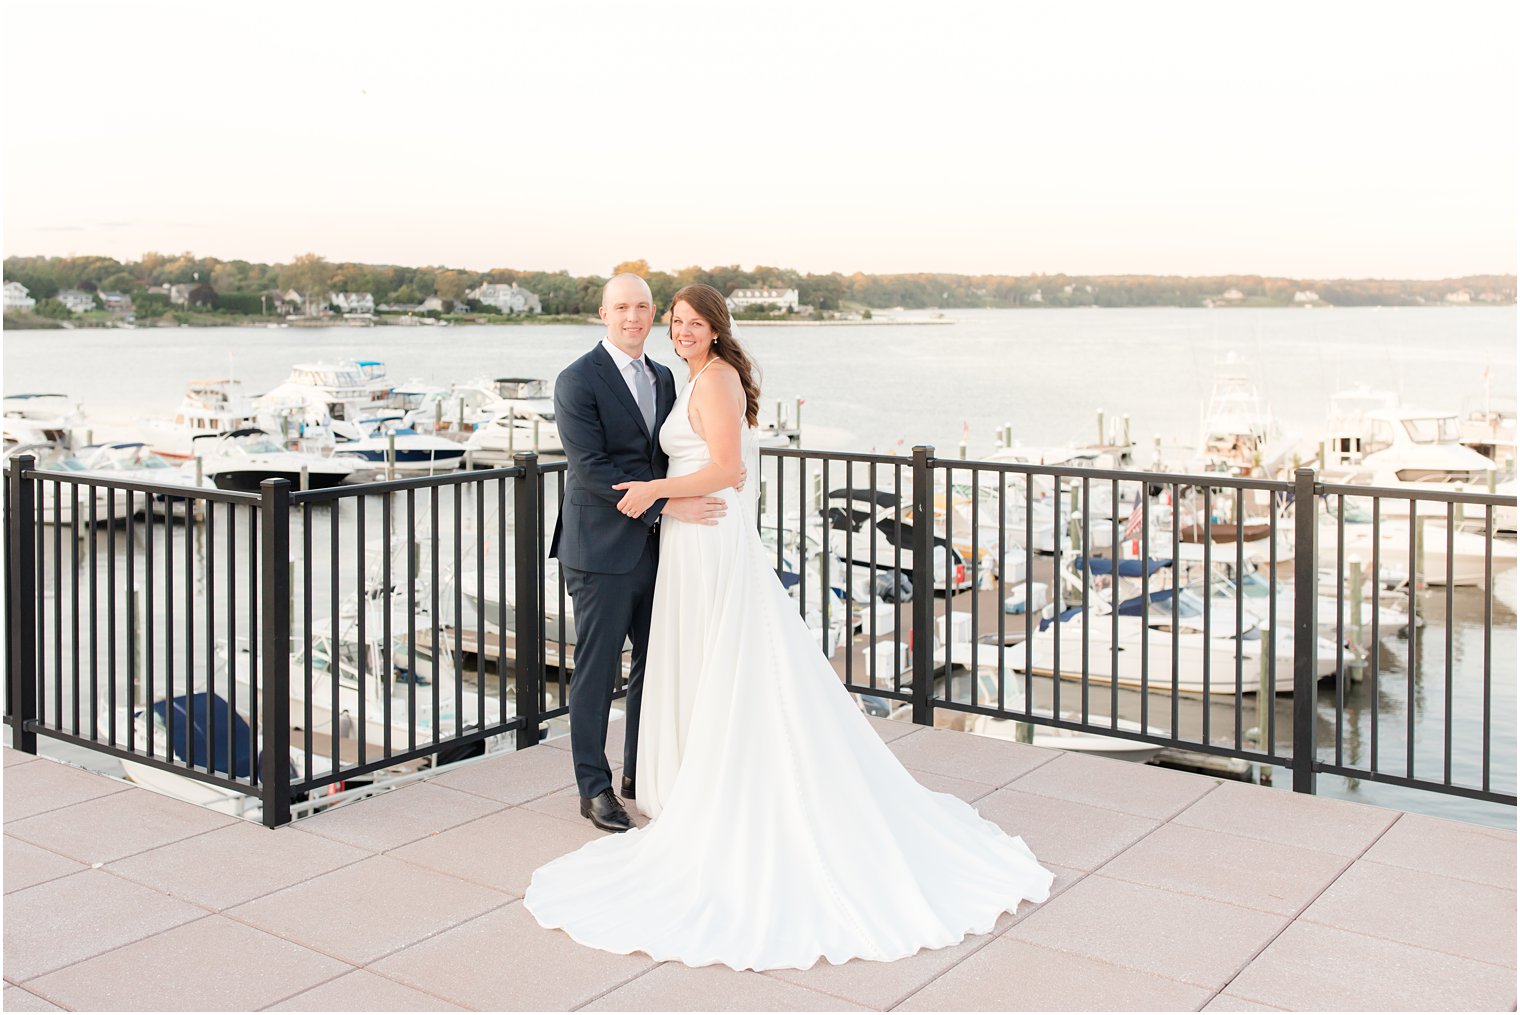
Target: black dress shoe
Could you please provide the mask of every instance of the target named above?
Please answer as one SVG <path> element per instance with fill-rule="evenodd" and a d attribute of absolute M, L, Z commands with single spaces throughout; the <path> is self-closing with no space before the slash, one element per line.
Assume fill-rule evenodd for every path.
<path fill-rule="evenodd" d="M 593 798 L 580 798 L 580 812 L 583 817 L 588 817 L 597 828 L 612 832 L 625 832 L 633 827 L 632 821 L 621 803 L 610 788 Z"/>
<path fill-rule="evenodd" d="M 636 799 L 635 788 L 635 779 L 631 777 L 625 776 L 621 778 L 621 795 L 624 799 L 631 800 Z"/>

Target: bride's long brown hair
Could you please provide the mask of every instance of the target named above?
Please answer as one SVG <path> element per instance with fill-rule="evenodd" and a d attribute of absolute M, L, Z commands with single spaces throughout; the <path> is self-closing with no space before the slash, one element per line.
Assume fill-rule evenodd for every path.
<path fill-rule="evenodd" d="M 672 312 L 677 302 L 685 302 L 712 327 L 716 338 L 713 348 L 714 353 L 737 370 L 746 401 L 746 421 L 750 427 L 758 426 L 758 415 L 760 391 L 757 368 L 732 333 L 732 325 L 725 297 L 711 285 L 696 283 L 681 288 L 672 299 L 671 306 Z M 674 341 L 673 323 L 667 330 Z"/>

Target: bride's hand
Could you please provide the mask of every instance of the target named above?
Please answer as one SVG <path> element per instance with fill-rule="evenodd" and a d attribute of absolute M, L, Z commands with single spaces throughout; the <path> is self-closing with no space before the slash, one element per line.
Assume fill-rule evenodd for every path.
<path fill-rule="evenodd" d="M 613 489 L 625 491 L 623 497 L 617 506 L 618 511 L 633 519 L 642 516 L 659 497 L 656 482 L 633 481 L 613 485 Z"/>

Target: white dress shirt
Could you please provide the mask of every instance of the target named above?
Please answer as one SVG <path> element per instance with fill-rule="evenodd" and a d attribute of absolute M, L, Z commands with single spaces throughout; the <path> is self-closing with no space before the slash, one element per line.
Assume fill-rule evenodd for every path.
<path fill-rule="evenodd" d="M 601 343 L 612 358 L 629 391 L 637 403 L 638 396 L 632 371 L 636 369 L 642 369 L 649 379 L 652 393 L 657 397 L 658 387 L 657 376 L 645 356 L 636 360 L 620 349 L 604 336 Z"/>

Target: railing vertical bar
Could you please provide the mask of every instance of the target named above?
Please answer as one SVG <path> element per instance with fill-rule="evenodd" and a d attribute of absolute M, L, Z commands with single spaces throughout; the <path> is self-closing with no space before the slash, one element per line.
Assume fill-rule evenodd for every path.
<path fill-rule="evenodd" d="M 144 673 L 145 691 L 143 704 L 147 739 L 144 752 L 150 757 L 154 755 L 155 739 L 155 725 L 152 719 L 152 709 L 156 699 L 155 674 L 156 651 L 155 634 L 155 572 L 156 568 L 155 539 L 156 515 L 154 511 L 154 499 L 150 494 L 144 497 L 145 545 L 145 580 L 146 602 L 143 610 L 145 617 Z M 76 539 L 76 596 L 75 611 L 77 628 L 77 543 Z M 76 694 L 79 681 L 75 678 Z M 75 653 L 77 659 L 77 641 Z"/>
<path fill-rule="evenodd" d="M 194 753 L 191 747 L 194 741 L 194 720 L 192 712 L 195 681 L 195 629 L 194 562 L 196 542 L 195 523 L 193 516 L 187 516 L 184 537 L 184 559 L 182 576 L 184 585 L 184 707 L 181 719 L 184 726 L 183 735 L 186 746 L 185 767 L 195 769 Z M 175 703 L 171 701 L 166 710 L 172 713 L 176 711 Z M 170 742 L 178 742 L 171 735 Z"/>
<path fill-rule="evenodd" d="M 215 565 L 214 561 L 216 549 L 215 528 L 216 503 L 208 502 L 205 514 L 204 529 L 201 544 L 204 556 L 204 576 L 205 628 L 206 633 L 205 656 L 206 673 L 203 721 L 207 739 L 206 770 L 209 774 L 216 770 L 215 761 L 216 757 L 214 719 L 211 702 L 215 689 L 215 659 L 216 649 L 215 626 L 216 610 L 215 583 Z"/>
<path fill-rule="evenodd" d="M 229 706 L 225 731 L 226 771 L 229 778 L 235 777 L 233 760 L 235 755 L 234 719 L 237 707 L 237 666 L 236 621 L 237 587 L 236 528 L 237 504 L 228 504 L 225 509 L 227 525 L 227 597 L 226 628 L 227 650 L 227 686 Z"/>
<path fill-rule="evenodd" d="M 1454 674 L 1453 667 L 1453 629 L 1454 543 L 1455 528 L 1454 503 L 1448 501 L 1446 523 L 1446 574 L 1445 601 L 1444 712 L 1443 783 L 1449 787 L 1452 783 L 1452 739 L 1453 719 L 1452 715 Z M 1492 536 L 1485 532 L 1485 541 L 1491 540 Z"/>
<path fill-rule="evenodd" d="M 36 627 L 35 639 L 32 646 L 35 668 L 30 678 L 36 696 L 34 718 L 45 723 L 48 693 L 46 674 L 46 532 L 45 483 L 39 478 L 32 485 L 35 515 L 33 519 L 32 536 L 28 541 L 33 550 L 34 582 L 30 603 L 35 613 Z M 98 642 L 98 622 L 95 616 L 95 572 L 92 567 L 91 578 L 92 682 L 97 671 L 94 657 L 95 647 Z M 92 554 L 95 534 L 94 519 L 94 499 L 90 498 L 91 516 Z M 98 711 L 98 698 L 92 698 L 92 711 Z"/>
<path fill-rule="evenodd" d="M 1074 551 L 1074 559 L 1083 562 L 1078 578 L 1081 582 L 1081 707 L 1081 720 L 1084 725 L 1090 723 L 1090 590 L 1092 582 L 1092 548 L 1090 530 L 1091 502 L 1089 477 L 1083 475 L 1081 482 L 1082 495 L 1081 506 L 1081 545 L 1079 554 Z M 1111 679 L 1117 679 L 1117 673 L 1111 675 Z M 1115 590 L 1111 584 L 1111 593 Z M 1117 580 L 1117 572 L 1113 577 Z"/>
<path fill-rule="evenodd" d="M 1296 793 L 1315 793 L 1317 768 L 1316 727 L 1316 685 L 1318 676 L 1316 606 L 1317 548 L 1317 520 L 1315 512 L 1316 478 L 1313 468 L 1295 469 L 1294 503 L 1295 527 L 1294 696 L 1293 789 Z"/>
<path fill-rule="evenodd" d="M 117 573 L 116 561 L 117 539 L 114 491 L 107 490 L 107 610 L 107 657 L 108 743 L 114 747 L 118 740 L 117 717 L 117 641 L 116 637 L 117 617 L 116 585 Z M 61 728 L 61 720 L 57 711 L 61 702 L 61 666 L 55 670 L 55 726 Z M 55 481 L 55 508 L 60 495 Z M 55 563 L 57 563 L 57 547 L 55 541 Z M 60 660 L 55 648 L 55 663 Z M 95 488 L 91 487 L 92 500 L 95 495 Z M 57 535 L 57 528 L 55 524 L 55 540 Z"/>
<path fill-rule="evenodd" d="M 1373 603 L 1371 653 L 1366 679 L 1370 701 L 1368 712 L 1369 716 L 1369 772 L 1375 774 L 1379 771 L 1379 695 L 1381 646 L 1380 637 L 1381 590 L 1380 550 L 1381 534 L 1381 498 L 1374 496 L 1372 500 L 1372 563 L 1371 582 Z"/>
<path fill-rule="evenodd" d="M 329 732 L 332 749 L 333 774 L 340 774 L 344 767 L 342 754 L 340 685 L 341 679 L 343 630 L 341 612 L 341 535 L 339 525 L 343 500 L 333 500 L 328 503 L 328 532 L 330 633 L 328 694 L 329 700 Z M 357 604 L 362 611 L 362 599 Z M 362 644 L 358 646 L 362 655 Z"/>
<path fill-rule="evenodd" d="M 1212 487 L 1204 486 L 1201 520 L 1195 529 L 1201 533 L 1203 553 L 1203 582 L 1204 592 L 1202 674 L 1202 725 L 1201 740 L 1203 744 L 1211 744 L 1211 689 L 1210 685 L 1213 648 L 1211 619 L 1212 613 L 1208 590 L 1212 582 Z M 1174 630 L 1174 641 L 1179 637 Z"/>
<path fill-rule="evenodd" d="M 1025 537 L 1024 541 L 1025 571 L 1024 651 L 1025 659 L 1024 674 L 1024 702 L 1026 714 L 1033 714 L 1033 644 L 1035 608 L 1032 596 L 1032 586 L 1034 571 L 1033 474 L 1027 471 L 1024 475 L 1025 483 Z M 1058 574 L 1053 577 L 1052 588 L 1055 609 L 1059 611 L 1060 587 Z M 1052 680 L 1058 681 L 1058 674 Z"/>
<path fill-rule="evenodd" d="M 786 538 L 786 532 L 784 526 L 785 468 L 787 459 L 778 458 L 776 464 L 776 495 L 774 499 L 776 538 L 776 560 L 775 565 L 778 575 L 784 568 L 784 549 Z M 806 552 L 805 544 L 799 538 L 799 558 Z"/>
<path fill-rule="evenodd" d="M 1141 731 L 1149 732 L 1149 668 L 1150 592 L 1150 544 L 1149 540 L 1150 504 L 1150 481 L 1143 481 L 1138 490 L 1140 518 L 1140 560 L 1141 588 L 1144 617 L 1140 630 L 1141 662 L 1140 720 Z M 1180 563 L 1174 560 L 1172 566 L 1174 575 Z"/>
<path fill-rule="evenodd" d="M 1406 668 L 1406 709 L 1405 774 L 1407 778 L 1414 778 L 1415 756 L 1415 682 L 1416 660 L 1419 649 L 1419 628 L 1414 622 L 1417 617 L 1416 601 L 1420 579 L 1424 578 L 1423 560 L 1419 559 L 1418 549 L 1423 542 L 1418 538 L 1420 526 L 1417 510 L 1418 506 L 1414 498 L 1409 499 L 1409 550 L 1408 615 L 1410 619 Z"/>
<path fill-rule="evenodd" d="M 433 746 L 438 745 L 441 714 L 441 692 L 443 684 L 442 655 L 445 646 L 441 631 L 440 592 L 441 577 L 439 556 L 440 544 L 439 520 L 440 495 L 438 486 L 431 486 L 429 490 L 429 568 L 431 636 L 430 645 L 432 657 L 431 693 L 432 708 L 431 725 Z"/>
<path fill-rule="evenodd" d="M 417 702 L 417 660 L 416 585 L 421 543 L 417 540 L 415 487 L 407 487 L 406 492 L 407 522 L 406 526 L 407 540 L 407 642 L 408 664 L 407 672 L 408 724 L 407 740 L 409 752 L 416 750 Z"/>
<path fill-rule="evenodd" d="M 1244 686 L 1243 671 L 1244 643 L 1244 605 L 1243 600 L 1244 578 L 1244 535 L 1246 516 L 1245 502 L 1246 489 L 1237 487 L 1234 498 L 1236 520 L 1235 599 L 1235 629 L 1236 633 L 1235 650 L 1234 743 L 1236 751 L 1242 749 L 1243 741 L 1242 727 Z M 1260 639 L 1259 647 L 1262 652 L 1269 648 L 1267 639 Z M 1206 584 L 1206 599 L 1212 603 L 1211 584 Z"/>
<path fill-rule="evenodd" d="M 877 612 L 877 567 L 876 563 L 878 510 L 877 497 L 878 472 L 877 463 L 873 460 L 868 465 L 868 483 L 871 493 L 867 558 L 868 562 L 868 600 L 870 607 L 867 622 L 869 626 L 868 646 L 866 663 L 869 671 L 869 682 L 873 690 L 879 687 L 876 644 L 879 636 Z M 852 543 L 847 543 L 847 556 L 852 552 Z"/>
<path fill-rule="evenodd" d="M 829 577 L 829 563 L 830 553 L 821 553 L 820 558 L 820 586 L 821 646 L 826 656 L 829 650 L 831 622 L 830 611 L 832 595 Z M 821 490 L 823 497 L 827 498 L 829 490 L 829 459 L 824 459 L 821 464 Z M 846 492 L 847 511 L 853 510 L 853 502 L 847 481 Z M 828 534 L 827 511 L 823 510 L 824 533 Z"/>
<path fill-rule="evenodd" d="M 37 752 L 35 724 L 42 714 L 38 699 L 38 657 L 40 640 L 28 613 L 38 611 L 36 561 L 41 525 L 39 488 L 28 475 L 36 464 L 33 456 L 21 453 L 10 462 L 9 490 L 10 496 L 7 538 L 8 578 L 7 620 L 12 617 L 11 609 L 15 610 L 15 630 L 7 630 L 8 666 L 7 678 L 12 723 L 12 745 L 20 752 L 34 756 Z"/>
<path fill-rule="evenodd" d="M 53 726 L 57 729 L 63 729 L 63 646 L 62 621 L 62 483 L 54 480 L 53 562 L 53 627 L 54 713 Z M 111 574 L 114 579 L 114 537 L 112 543 Z M 113 625 L 112 656 L 111 661 L 114 675 L 114 629 Z M 115 615 L 113 583 L 112 588 L 112 623 Z M 114 524 L 114 511 L 110 517 Z M 78 696 L 76 686 L 74 696 Z"/>
<path fill-rule="evenodd" d="M 260 718 L 259 711 L 261 688 L 266 686 L 260 667 L 261 631 L 259 608 L 261 591 L 259 584 L 261 565 L 259 538 L 260 524 L 259 509 L 250 504 L 247 508 L 248 524 L 248 561 L 249 703 L 250 754 L 260 742 L 259 724 Z M 252 757 L 250 767 L 250 785 L 257 785 L 260 775 L 258 758 Z M 288 653 L 288 631 L 286 631 L 286 644 Z M 288 627 L 288 612 L 285 622 Z"/>
<path fill-rule="evenodd" d="M 263 574 L 260 637 L 262 642 L 264 665 L 262 674 L 265 726 L 262 753 L 254 763 L 259 769 L 263 825 L 271 828 L 290 823 L 290 626 L 291 618 L 290 515 L 290 484 L 284 480 L 265 480 L 260 484 L 263 539 L 258 565 Z M 309 738 L 305 769 L 300 773 L 303 781 L 312 778 Z M 303 633 L 307 660 L 310 656 L 310 626 Z"/>
<path fill-rule="evenodd" d="M 166 498 L 166 507 L 164 541 L 165 608 L 165 729 L 164 762 L 172 762 L 174 737 L 176 722 L 174 702 L 176 685 L 175 677 L 176 661 L 174 638 L 175 598 L 174 533 L 173 498 Z M 193 500 L 185 497 L 183 507 L 185 526 L 189 525 L 193 509 Z M 92 628 L 92 645 L 94 640 L 94 633 Z"/>
<path fill-rule="evenodd" d="M 476 669 L 477 729 L 485 729 L 486 703 L 487 696 L 485 670 L 487 647 L 485 621 L 486 613 L 485 590 L 485 546 L 486 542 L 485 481 L 476 480 L 472 484 L 475 490 L 476 595 Z M 461 710 L 456 705 L 456 714 Z"/>
<path fill-rule="evenodd" d="M 501 477 L 497 482 L 497 600 L 496 623 L 498 642 L 497 665 L 499 715 L 504 717 L 508 714 L 507 701 L 506 634 L 508 629 L 505 614 L 508 602 L 506 586 L 507 566 L 507 524 L 506 479 Z"/>
<path fill-rule="evenodd" d="M 1276 508 L 1276 494 L 1272 500 L 1269 554 L 1269 593 L 1270 655 L 1267 661 L 1267 676 L 1268 686 L 1265 725 L 1260 733 L 1267 738 L 1268 754 L 1275 755 L 1277 739 L 1276 732 L 1276 678 L 1278 618 L 1277 597 L 1281 582 L 1278 573 L 1278 545 L 1280 516 Z"/>
<path fill-rule="evenodd" d="M 1172 519 L 1172 593 L 1170 597 L 1171 627 L 1171 696 L 1170 701 L 1171 721 L 1170 738 L 1179 739 L 1180 685 L 1179 594 L 1181 590 L 1180 573 L 1181 483 L 1173 483 L 1171 493 Z M 1205 698 L 1204 709 L 1206 714 L 1208 704 Z"/>
<path fill-rule="evenodd" d="M 933 726 L 933 595 L 932 562 L 933 504 L 932 447 L 921 445 L 913 449 L 912 491 L 914 522 L 912 531 L 913 547 L 913 584 L 911 641 L 912 667 L 912 719 L 915 724 Z"/>
<path fill-rule="evenodd" d="M 136 541 L 135 498 L 133 491 L 127 489 L 125 524 L 126 557 L 125 566 L 126 575 L 127 673 L 127 690 L 126 733 L 127 749 L 134 752 L 137 748 L 135 715 L 139 683 L 137 610 L 140 593 L 137 582 L 136 565 Z M 77 703 L 79 689 L 76 680 L 71 691 Z M 77 717 L 73 728 L 77 733 Z"/>
<path fill-rule="evenodd" d="M 514 598 L 516 641 L 515 677 L 517 715 L 522 721 L 517 731 L 516 748 L 522 750 L 538 744 L 543 689 L 541 685 L 543 672 L 539 642 L 543 621 L 543 610 L 541 606 L 543 560 L 539 535 L 533 516 L 540 501 L 541 474 L 536 453 L 516 453 L 513 461 L 520 470 L 514 489 L 515 585 Z M 565 668 L 561 659 L 561 674 Z"/>
<path fill-rule="evenodd" d="M 1493 575 L 1493 546 L 1495 527 L 1493 505 L 1487 505 L 1485 511 L 1484 609 L 1483 642 L 1482 699 L 1482 752 L 1481 785 L 1484 792 L 1490 792 L 1492 711 L 1492 641 L 1494 588 Z"/>
<path fill-rule="evenodd" d="M 980 623 L 979 614 L 981 562 L 979 538 L 981 523 L 979 500 L 980 494 L 980 471 L 973 467 L 969 470 L 971 493 L 971 555 L 969 563 L 971 571 L 971 660 L 970 701 L 973 706 L 979 706 L 979 651 Z M 950 492 L 947 488 L 947 516 L 952 503 Z"/>
<path fill-rule="evenodd" d="M 1052 633 L 1052 716 L 1057 717 L 1061 715 L 1061 685 L 1062 679 L 1061 652 L 1062 615 L 1064 611 L 1065 597 L 1061 570 L 1063 541 L 1065 530 L 1061 516 L 1061 510 L 1063 499 L 1061 478 L 1053 475 L 1052 520 L 1053 563 L 1052 570 L 1053 621 L 1050 629 Z"/>
<path fill-rule="evenodd" d="M 79 525 L 81 511 L 78 485 L 70 484 L 72 502 L 70 520 L 72 574 L 71 579 L 71 662 L 73 695 L 72 730 L 78 736 L 81 731 L 80 701 L 81 697 L 80 662 L 80 537 Z"/>
<path fill-rule="evenodd" d="M 1111 481 L 1110 497 L 1111 501 L 1110 524 L 1110 551 L 1114 572 L 1110 587 L 1111 613 L 1110 689 L 1110 729 L 1118 730 L 1119 696 L 1119 624 L 1118 567 L 1122 556 L 1121 533 L 1118 524 L 1119 484 L 1116 479 Z M 1149 602 L 1142 598 L 1142 629 L 1148 621 Z M 1145 569 L 1143 560 L 1141 564 L 1142 574 Z M 1144 665 L 1142 654 L 1142 673 Z"/>
<path fill-rule="evenodd" d="M 370 601 L 366 567 L 366 520 L 368 498 L 363 495 L 355 496 L 355 563 L 356 629 L 356 698 L 357 720 L 355 724 L 357 765 L 361 768 L 367 764 L 368 728 L 367 701 L 369 697 L 368 668 L 370 649 L 366 622 Z"/>
<path fill-rule="evenodd" d="M 894 572 L 900 580 L 902 576 L 902 517 L 903 513 L 902 494 L 903 465 L 894 465 L 894 495 L 893 536 Z M 903 644 L 901 603 L 898 603 L 894 615 L 894 635 L 893 690 L 900 695 L 902 689 L 902 668 L 900 664 L 900 654 L 896 646 Z M 918 575 L 915 569 L 910 586 L 912 590 L 910 600 L 910 630 L 909 641 L 912 641 L 912 619 L 916 614 L 917 607 L 911 605 L 912 600 L 923 594 L 923 590 L 913 583 L 917 581 Z"/>
<path fill-rule="evenodd" d="M 394 591 L 392 580 L 392 556 L 394 545 L 393 493 L 383 493 L 381 502 L 382 564 L 382 596 L 381 605 L 382 631 L 382 669 L 380 684 L 383 697 L 383 725 L 382 742 L 383 756 L 388 758 L 392 755 L 393 693 L 393 680 L 395 672 L 392 621 Z"/>
<path fill-rule="evenodd" d="M 463 559 L 463 505 L 465 489 L 462 485 L 450 488 L 451 499 L 453 506 L 453 560 L 452 583 L 454 587 L 453 627 L 454 639 L 454 717 L 453 736 L 460 736 L 464 730 L 463 701 L 463 589 L 461 580 Z M 435 701 L 440 695 L 441 685 L 435 685 Z M 442 737 L 441 728 L 435 728 L 435 737 Z M 437 714 L 441 726 L 441 711 Z"/>
<path fill-rule="evenodd" d="M 944 676 L 944 701 L 954 701 L 952 676 L 954 667 L 953 658 L 953 609 L 957 583 L 953 571 L 955 555 L 953 533 L 953 467 L 947 465 L 944 472 L 945 491 L 944 496 L 945 529 L 944 568 L 945 589 L 943 619 L 943 639 L 945 651 Z M 934 489 L 933 469 L 928 474 L 931 485 L 929 496 L 930 510 L 923 523 L 929 527 L 932 545 Z"/>
<path fill-rule="evenodd" d="M 301 504 L 302 527 L 302 585 L 303 697 L 304 716 L 302 729 L 305 766 L 302 777 L 310 781 L 314 770 L 314 668 L 313 605 L 313 561 L 312 504 L 308 501 Z"/>
<path fill-rule="evenodd" d="M 995 474 L 998 486 L 997 502 L 998 524 L 997 550 L 997 609 L 998 631 L 997 678 L 998 710 L 1006 710 L 1006 645 L 1007 633 L 1006 629 L 1007 573 L 1008 559 L 1006 513 L 1007 475 L 998 470 Z M 1032 577 L 1026 570 L 1025 579 L 1025 612 L 1030 611 L 1029 583 Z M 1026 697 L 1024 707 L 1026 713 L 1030 708 L 1030 702 Z"/>
<path fill-rule="evenodd" d="M 797 513 L 799 557 L 798 610 L 802 617 L 806 617 L 807 579 L 806 554 L 807 509 L 807 460 L 799 458 L 798 463 L 799 470 L 797 500 Z"/>
<path fill-rule="evenodd" d="M 1337 496 L 1336 597 L 1336 642 L 1336 710 L 1334 754 L 1337 766 L 1344 765 L 1343 754 L 1344 728 L 1346 719 L 1345 704 L 1346 675 L 1345 668 L 1345 616 L 1346 612 L 1345 587 L 1348 570 L 1345 547 L 1345 493 Z"/>

